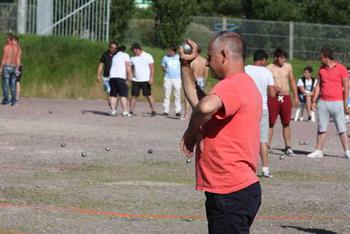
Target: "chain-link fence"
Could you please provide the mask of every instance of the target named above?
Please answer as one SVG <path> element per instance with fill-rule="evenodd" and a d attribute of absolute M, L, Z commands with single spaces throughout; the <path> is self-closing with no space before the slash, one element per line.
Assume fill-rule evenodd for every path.
<path fill-rule="evenodd" d="M 271 53 L 275 48 L 280 47 L 287 51 L 290 58 L 311 59 L 317 59 L 321 48 L 325 46 L 329 47 L 334 50 L 337 59 L 343 62 L 349 62 L 350 53 L 350 26 L 342 26 L 286 22 L 253 20 L 213 17 L 204 17 L 196 16 L 188 27 L 182 39 L 190 38 L 198 42 L 201 46 L 206 47 L 212 35 L 216 32 L 227 30 L 239 33 L 243 36 L 247 43 L 248 54 L 257 49 L 264 49 Z M 50 29 L 54 35 L 76 36 L 94 40 L 107 40 L 108 36 L 108 26 L 106 27 L 109 13 L 107 8 L 109 0 L 71 0 L 67 1 L 59 0 L 53 0 L 53 25 Z M 154 19 L 134 19 L 130 22 L 126 37 L 126 43 L 130 43 L 138 41 L 145 45 L 155 45 Z M 17 4 L 0 4 L 0 32 L 17 31 Z M 40 33 L 37 28 L 39 16 L 37 9 L 36 0 L 28 0 L 28 4 L 26 16 L 27 21 L 26 25 L 28 33 Z"/>
<path fill-rule="evenodd" d="M 0 3 L 0 32 L 15 32 L 17 29 L 17 5 L 14 4 Z"/>
<path fill-rule="evenodd" d="M 264 49 L 271 53 L 275 48 L 280 47 L 287 51 L 290 58 L 311 59 L 318 59 L 320 53 L 320 49 L 325 46 L 329 47 L 334 50 L 336 58 L 345 63 L 349 61 L 350 41 L 350 26 L 345 26 L 325 25 L 289 22 L 267 21 L 212 17 L 194 17 L 182 39 L 190 38 L 196 41 L 202 46 L 206 47 L 212 35 L 217 32 L 224 30 L 236 32 L 242 35 L 247 43 L 248 54 L 258 49 Z M 127 33 L 127 42 L 139 41 L 147 45 L 154 43 L 154 21 L 151 19 L 136 19 L 131 21 L 129 29 Z"/>
<path fill-rule="evenodd" d="M 108 41 L 109 35 L 109 13 L 111 0 L 24 0 L 19 8 L 17 3 L 9 4 L 0 3 L 0 32 L 17 32 L 30 34 L 53 35 L 82 38 L 99 41 Z M 23 27 L 20 31 L 18 27 Z"/>

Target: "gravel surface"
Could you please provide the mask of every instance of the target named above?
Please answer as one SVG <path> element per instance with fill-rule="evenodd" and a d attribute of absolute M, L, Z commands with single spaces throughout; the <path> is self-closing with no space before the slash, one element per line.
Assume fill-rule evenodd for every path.
<path fill-rule="evenodd" d="M 106 101 L 23 99 L 17 107 L 0 106 L 0 177 L 0 233 L 207 233 L 207 225 L 205 215 L 203 193 L 194 190 L 194 175 L 193 162 L 188 164 L 179 149 L 179 142 L 187 123 L 172 116 L 164 117 L 160 115 L 149 117 L 149 109 L 147 103 L 138 103 L 136 108 L 137 117 L 111 117 L 107 115 Z M 252 233 L 350 233 L 350 160 L 343 158 L 343 151 L 333 123 L 330 126 L 325 149 L 326 156 L 321 159 L 309 159 L 305 156 L 315 148 L 316 124 L 305 122 L 292 122 L 293 147 L 298 154 L 294 157 L 287 157 L 283 160 L 278 159 L 282 153 L 283 143 L 280 124 L 276 125 L 270 157 L 271 171 L 275 175 L 273 179 L 261 179 L 263 194 L 263 202 L 257 218 L 252 227 Z M 308 141 L 309 145 L 299 145 L 299 141 Z M 161 104 L 157 104 L 157 109 L 161 114 Z M 84 151 L 87 157 L 81 156 Z"/>

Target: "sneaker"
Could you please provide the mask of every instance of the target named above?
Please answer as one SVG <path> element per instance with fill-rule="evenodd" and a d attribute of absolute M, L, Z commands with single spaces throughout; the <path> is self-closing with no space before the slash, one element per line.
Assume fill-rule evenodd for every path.
<path fill-rule="evenodd" d="M 123 117 L 131 117 L 132 115 L 128 112 L 124 112 L 120 115 Z"/>
<path fill-rule="evenodd" d="M 273 175 L 269 173 L 262 172 L 262 177 L 269 178 L 273 178 Z"/>
<path fill-rule="evenodd" d="M 134 112 L 133 111 L 129 111 L 129 113 L 131 116 L 135 116 Z"/>
<path fill-rule="evenodd" d="M 322 158 L 323 156 L 323 152 L 319 150 L 315 150 L 315 151 L 307 155 L 308 158 Z"/>
<path fill-rule="evenodd" d="M 111 110 L 113 111 L 110 111 L 109 115 L 110 113 L 110 116 L 116 116 L 117 115 L 117 111 L 115 110 Z"/>
<path fill-rule="evenodd" d="M 157 116 L 156 115 L 156 112 L 155 111 L 151 111 L 151 112 L 150 116 L 153 117 Z"/>
<path fill-rule="evenodd" d="M 285 154 L 288 156 L 292 156 L 290 157 L 295 156 L 295 153 L 293 151 L 291 147 L 286 147 L 285 150 Z"/>
<path fill-rule="evenodd" d="M 170 115 L 166 112 L 163 112 L 164 117 L 165 116 L 166 116 Z"/>
<path fill-rule="evenodd" d="M 176 113 L 175 116 L 177 117 L 181 117 L 181 113 Z"/>
<path fill-rule="evenodd" d="M 350 159 L 350 150 L 346 150 L 348 151 L 345 151 L 345 158 Z"/>

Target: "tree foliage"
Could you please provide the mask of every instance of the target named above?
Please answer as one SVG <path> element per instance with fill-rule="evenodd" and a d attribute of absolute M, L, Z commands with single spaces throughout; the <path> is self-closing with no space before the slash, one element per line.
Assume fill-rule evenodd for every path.
<path fill-rule="evenodd" d="M 132 0 L 114 0 L 112 1 L 111 2 L 110 23 L 110 38 L 117 41 L 123 41 L 124 37 L 125 37 L 125 33 L 128 27 L 129 20 L 131 19 L 135 8 L 134 1 Z"/>
<path fill-rule="evenodd" d="M 350 24 L 350 5 L 349 0 L 197 0 L 198 8 L 197 15 L 216 16 L 229 16 L 238 17 L 242 16 L 249 19 L 273 20 L 284 21 L 309 22 L 310 23 L 336 24 L 345 25 Z"/>
<path fill-rule="evenodd" d="M 155 29 L 156 33 L 156 42 L 158 46 L 164 47 L 168 46 L 172 44 L 178 44 L 180 41 L 182 36 L 186 31 L 187 26 L 191 23 L 192 19 L 195 9 L 195 2 L 186 0 L 175 0 L 177 1 L 169 0 L 154 0 L 154 8 L 156 11 Z"/>

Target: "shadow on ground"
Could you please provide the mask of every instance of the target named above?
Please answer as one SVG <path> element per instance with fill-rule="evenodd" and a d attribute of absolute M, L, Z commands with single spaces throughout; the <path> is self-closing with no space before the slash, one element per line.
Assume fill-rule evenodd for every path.
<path fill-rule="evenodd" d="M 109 114 L 110 113 L 101 111 L 89 110 L 81 110 L 81 114 L 91 113 L 92 114 L 99 115 L 108 116 Z"/>
<path fill-rule="evenodd" d="M 321 234 L 338 234 L 335 232 L 331 231 L 322 229 L 314 228 L 306 228 L 295 226 L 285 225 L 281 225 L 282 228 L 287 228 L 294 229 L 300 231 L 307 232 L 305 233 Z"/>

